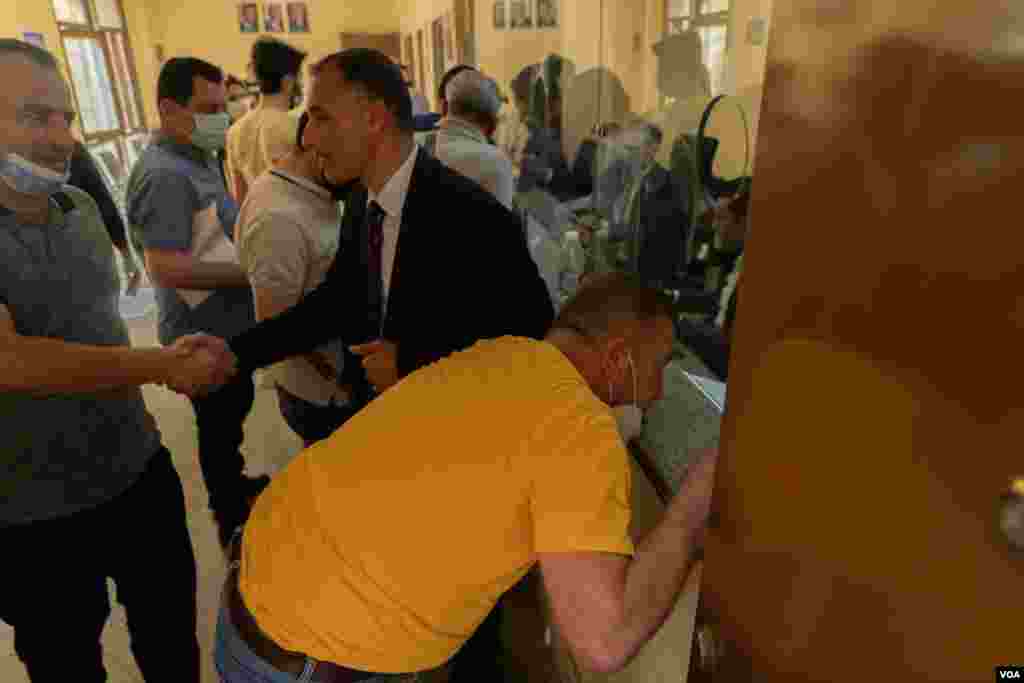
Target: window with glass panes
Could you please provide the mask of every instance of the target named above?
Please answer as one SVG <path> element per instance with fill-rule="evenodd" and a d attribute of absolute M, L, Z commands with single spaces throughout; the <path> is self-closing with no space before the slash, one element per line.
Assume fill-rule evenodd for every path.
<path fill-rule="evenodd" d="M 109 182 L 120 196 L 130 168 L 146 139 L 145 122 L 126 24 L 120 0 L 52 0 L 68 65 L 82 133 L 84 141 Z"/>
<path fill-rule="evenodd" d="M 701 39 L 704 63 L 709 70 L 712 94 L 719 95 L 724 87 L 725 61 L 727 46 L 730 0 L 666 0 L 666 34 L 676 34 L 691 30 L 697 31 Z"/>

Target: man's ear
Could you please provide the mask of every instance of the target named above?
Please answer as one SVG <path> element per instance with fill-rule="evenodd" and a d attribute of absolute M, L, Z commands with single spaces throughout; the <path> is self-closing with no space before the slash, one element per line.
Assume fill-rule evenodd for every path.
<path fill-rule="evenodd" d="M 604 347 L 604 364 L 613 377 L 620 378 L 625 376 L 628 370 L 628 362 L 627 357 L 629 353 L 629 348 L 627 339 L 621 335 L 616 335 L 607 337 Z"/>

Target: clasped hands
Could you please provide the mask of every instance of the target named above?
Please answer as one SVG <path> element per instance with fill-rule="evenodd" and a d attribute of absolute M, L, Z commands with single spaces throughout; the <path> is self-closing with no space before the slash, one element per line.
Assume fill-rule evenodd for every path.
<path fill-rule="evenodd" d="M 209 335 L 197 334 L 181 337 L 166 350 L 170 357 L 163 384 L 172 390 L 192 398 L 201 397 L 219 388 L 232 379 L 237 372 L 237 359 L 225 340 Z"/>
<path fill-rule="evenodd" d="M 182 337 L 166 350 L 171 359 L 162 384 L 174 391 L 192 398 L 198 398 L 222 386 L 232 379 L 238 371 L 237 359 L 225 340 L 207 334 L 196 334 Z M 350 351 L 360 357 L 370 383 L 379 394 L 398 382 L 397 345 L 387 340 L 379 339 L 368 343 L 350 347 Z"/>

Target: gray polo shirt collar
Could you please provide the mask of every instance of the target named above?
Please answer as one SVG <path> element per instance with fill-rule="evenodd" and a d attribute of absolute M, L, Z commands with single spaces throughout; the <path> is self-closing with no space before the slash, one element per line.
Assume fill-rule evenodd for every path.
<path fill-rule="evenodd" d="M 194 145 L 182 143 L 174 139 L 165 133 L 160 132 L 156 136 L 154 142 L 162 148 L 196 163 L 205 165 L 209 165 L 214 158 L 209 154 L 200 149 Z"/>

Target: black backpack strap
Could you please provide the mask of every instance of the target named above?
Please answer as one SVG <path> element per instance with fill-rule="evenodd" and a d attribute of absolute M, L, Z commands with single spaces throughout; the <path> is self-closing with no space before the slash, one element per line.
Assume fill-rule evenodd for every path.
<path fill-rule="evenodd" d="M 64 192 L 59 192 L 51 196 L 54 201 L 65 215 L 70 213 L 75 210 L 76 206 L 74 201 Z"/>

